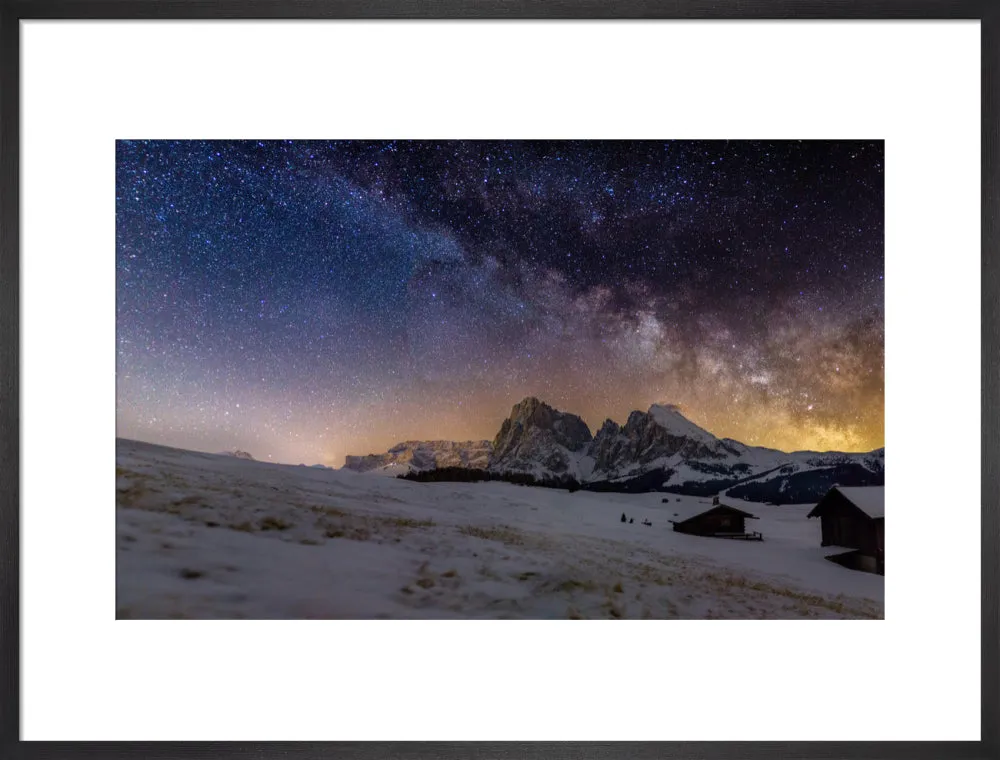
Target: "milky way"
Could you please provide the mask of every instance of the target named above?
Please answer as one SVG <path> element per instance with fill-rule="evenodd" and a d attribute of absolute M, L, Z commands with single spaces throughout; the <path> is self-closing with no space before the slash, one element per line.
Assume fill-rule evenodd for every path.
<path fill-rule="evenodd" d="M 491 439 L 513 404 L 529 394 L 582 417 L 593 428 L 659 401 L 678 404 L 686 416 L 717 435 L 781 449 L 867 450 L 883 445 L 884 354 L 883 149 L 882 142 L 481 142 L 120 141 L 117 146 L 117 429 L 120 436 L 208 451 L 242 448 L 263 460 L 341 465 L 344 455 L 382 451 L 402 439 Z"/>

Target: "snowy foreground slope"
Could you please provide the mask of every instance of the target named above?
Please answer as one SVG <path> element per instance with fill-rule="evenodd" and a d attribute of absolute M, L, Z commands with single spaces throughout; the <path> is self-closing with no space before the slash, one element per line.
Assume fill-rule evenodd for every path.
<path fill-rule="evenodd" d="M 764 542 L 728 541 L 674 533 L 669 522 L 673 512 L 709 499 L 661 494 L 576 493 L 501 483 L 417 483 L 338 470 L 282 465 L 174 449 L 119 439 L 117 458 L 117 617 L 132 618 L 882 618 L 883 577 L 846 569 L 824 559 L 829 550 L 819 547 L 819 523 L 804 517 L 812 505 L 768 506 L 738 502 L 761 519 L 747 524 L 765 535 Z M 619 522 L 622 511 L 636 519 L 632 525 Z"/>

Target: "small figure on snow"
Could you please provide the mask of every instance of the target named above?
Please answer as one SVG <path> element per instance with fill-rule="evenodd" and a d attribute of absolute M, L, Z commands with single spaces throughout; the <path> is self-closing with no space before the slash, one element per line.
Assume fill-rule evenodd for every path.
<path fill-rule="evenodd" d="M 626 522 L 626 516 L 624 512 L 623 512 L 621 516 L 621 522 Z"/>
<path fill-rule="evenodd" d="M 634 518 L 629 518 L 629 521 L 627 522 L 631 523 L 629 524 L 634 523 Z"/>

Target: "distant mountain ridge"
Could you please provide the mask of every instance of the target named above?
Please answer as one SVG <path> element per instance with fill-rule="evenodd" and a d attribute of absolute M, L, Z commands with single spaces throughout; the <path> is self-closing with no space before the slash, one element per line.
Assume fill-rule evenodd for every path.
<path fill-rule="evenodd" d="M 236 449 L 236 450 L 220 452 L 220 455 L 227 456 L 254 461 L 254 457 L 249 453 L 245 451 Z"/>
<path fill-rule="evenodd" d="M 831 485 L 884 485 L 884 448 L 864 453 L 820 452 L 803 451 L 787 453 L 717 437 L 687 419 L 676 405 L 654 404 L 647 412 L 631 411 L 624 426 L 607 419 L 594 436 L 581 417 L 555 409 L 536 398 L 529 396 L 514 406 L 492 442 L 410 441 L 396 445 L 385 454 L 346 458 L 345 468 L 361 472 L 379 471 L 389 474 L 402 474 L 448 467 L 485 470 L 494 475 L 534 479 L 539 481 L 573 483 L 590 490 L 631 492 L 656 491 L 706 495 L 729 489 L 730 496 L 779 503 L 818 499 Z"/>
<path fill-rule="evenodd" d="M 344 468 L 358 472 L 376 472 L 395 475 L 412 470 L 423 470 L 447 467 L 461 467 L 473 469 L 485 469 L 489 464 L 492 448 L 490 440 L 460 442 L 446 441 L 406 441 L 393 446 L 387 453 L 361 456 L 347 455 Z"/>

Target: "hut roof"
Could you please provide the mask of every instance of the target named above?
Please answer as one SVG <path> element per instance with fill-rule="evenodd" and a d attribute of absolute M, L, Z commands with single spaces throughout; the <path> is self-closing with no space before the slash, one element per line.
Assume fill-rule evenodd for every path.
<path fill-rule="evenodd" d="M 820 515 L 819 508 L 834 489 L 866 515 L 874 519 L 884 518 L 884 486 L 854 487 L 845 487 L 835 486 L 817 505 L 807 516 L 811 517 Z"/>
<path fill-rule="evenodd" d="M 757 519 L 755 515 L 724 503 L 713 505 L 710 500 L 703 502 L 693 502 L 670 504 L 666 512 L 669 522 L 677 524 L 685 522 L 708 512 L 717 511 L 725 511 L 738 514 L 750 519 Z"/>

